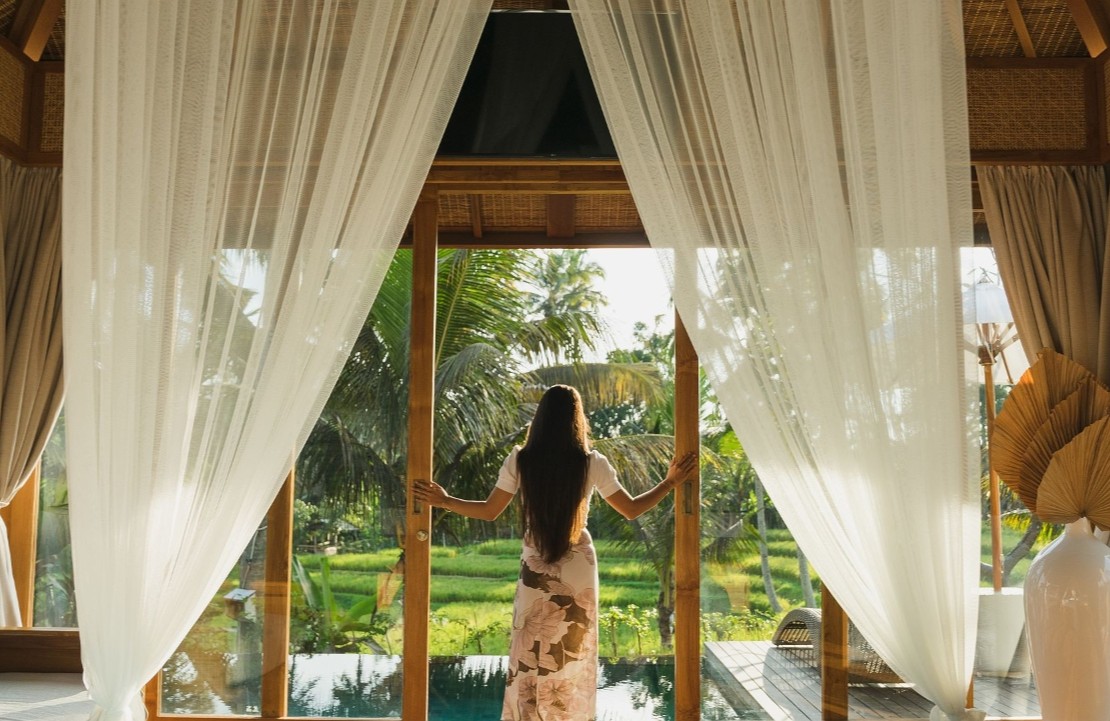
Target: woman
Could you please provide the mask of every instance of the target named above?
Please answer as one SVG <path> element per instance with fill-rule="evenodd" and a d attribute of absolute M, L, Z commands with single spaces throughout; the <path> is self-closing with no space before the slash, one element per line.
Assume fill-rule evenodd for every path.
<path fill-rule="evenodd" d="M 473 518 L 492 521 L 502 513 L 518 490 L 522 492 L 525 531 L 510 643 L 508 681 L 501 718 L 505 721 L 538 719 L 593 720 L 596 700 L 598 575 L 593 542 L 585 526 L 591 493 L 595 489 L 624 518 L 633 519 L 657 505 L 694 467 L 697 457 L 692 453 L 672 460 L 666 477 L 650 490 L 632 498 L 620 484 L 608 459 L 590 448 L 587 423 L 579 393 L 571 386 L 557 385 L 547 389 L 540 401 L 523 446 L 514 448 L 503 464 L 495 487 L 484 502 L 454 498 L 435 482 L 417 481 L 414 492 L 416 500 Z"/>

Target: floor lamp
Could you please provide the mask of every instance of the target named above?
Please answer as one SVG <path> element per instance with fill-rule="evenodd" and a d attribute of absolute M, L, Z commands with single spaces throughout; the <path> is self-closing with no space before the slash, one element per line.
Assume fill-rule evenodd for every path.
<path fill-rule="evenodd" d="M 987 425 L 987 445 L 989 449 L 995 416 L 995 401 L 993 369 L 997 359 L 1001 358 L 1009 382 L 1013 384 L 1003 351 L 1017 340 L 1009 304 L 1002 287 L 984 275 L 973 287 L 974 304 L 968 311 L 974 310 L 974 321 L 977 330 L 979 362 L 984 371 L 986 421 Z M 1002 590 L 1002 573 L 1003 569 L 999 478 L 991 467 L 988 453 L 987 459 L 992 547 L 992 565 L 993 585 L 996 592 Z"/>

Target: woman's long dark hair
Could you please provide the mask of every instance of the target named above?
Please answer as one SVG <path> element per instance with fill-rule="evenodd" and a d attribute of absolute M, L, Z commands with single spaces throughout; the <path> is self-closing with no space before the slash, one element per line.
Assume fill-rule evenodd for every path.
<path fill-rule="evenodd" d="M 548 563 L 554 563 L 568 552 L 572 543 L 577 542 L 585 523 L 585 492 L 590 452 L 588 435 L 589 430 L 579 393 L 572 386 L 556 385 L 549 388 L 542 397 L 528 431 L 526 442 L 518 454 L 518 471 L 522 490 L 523 516 L 534 547 Z"/>

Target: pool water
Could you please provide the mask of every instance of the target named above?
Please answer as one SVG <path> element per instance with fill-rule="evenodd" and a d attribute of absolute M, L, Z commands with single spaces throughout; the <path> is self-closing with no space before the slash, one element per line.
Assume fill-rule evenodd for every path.
<path fill-rule="evenodd" d="M 399 717 L 401 704 L 401 665 L 399 657 L 340 654 L 320 654 L 311 656 L 299 655 L 291 658 L 289 715 L 304 717 Z M 430 668 L 429 721 L 490 721 L 499 719 L 508 658 L 499 655 L 433 659 Z M 598 721 L 668 721 L 674 718 L 673 702 L 674 668 L 669 659 L 638 662 L 614 663 L 602 662 L 599 672 L 599 687 L 597 701 Z M 735 699 L 730 703 L 717 680 L 702 676 L 702 718 L 706 721 L 733 721 L 767 718 L 760 710 L 740 707 Z"/>

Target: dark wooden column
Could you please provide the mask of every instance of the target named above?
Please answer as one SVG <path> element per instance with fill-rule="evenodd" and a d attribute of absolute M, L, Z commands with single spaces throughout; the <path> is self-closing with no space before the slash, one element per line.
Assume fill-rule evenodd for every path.
<path fill-rule="evenodd" d="M 822 721 L 845 721 L 848 717 L 848 618 L 827 587 L 822 584 L 821 667 L 822 705 Z"/>
<path fill-rule="evenodd" d="M 288 660 L 290 636 L 290 596 L 295 476 L 294 466 L 270 508 L 267 517 L 262 651 L 261 718 L 280 718 L 287 715 L 288 699 Z"/>
<path fill-rule="evenodd" d="M 407 473 L 408 493 L 404 555 L 404 638 L 402 714 L 405 721 L 422 721 L 428 717 L 428 620 L 430 612 L 430 563 L 429 544 L 431 509 L 412 500 L 412 485 L 418 479 L 430 480 L 433 476 L 433 457 L 436 297 L 436 274 L 438 215 L 438 201 L 436 192 L 425 190 L 415 208 L 413 220 L 413 287 L 410 344 L 409 414 Z"/>
<path fill-rule="evenodd" d="M 700 474 L 696 470 L 688 480 L 679 485 L 676 492 L 675 544 L 676 615 L 675 637 L 675 721 L 695 721 L 700 718 L 700 550 Z M 675 434 L 676 454 L 699 451 L 699 372 L 698 359 L 682 321 L 676 311 L 675 318 Z"/>

